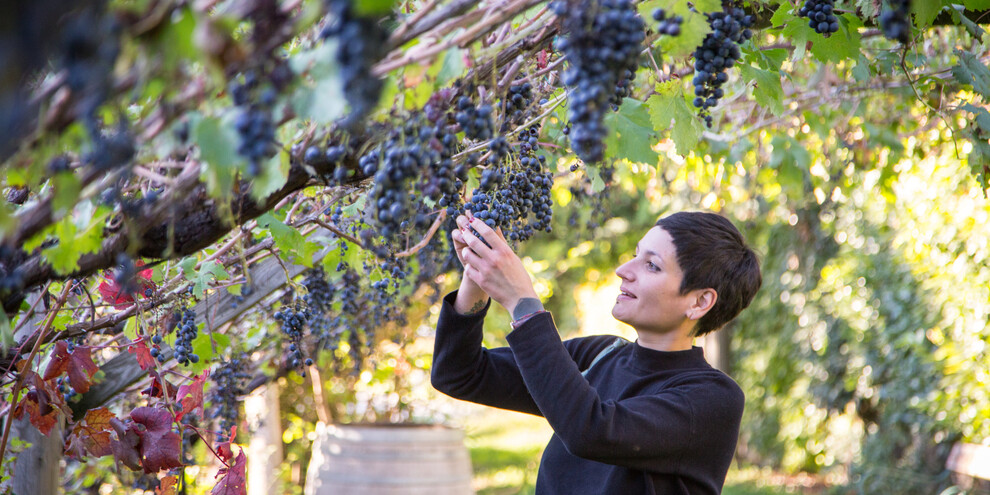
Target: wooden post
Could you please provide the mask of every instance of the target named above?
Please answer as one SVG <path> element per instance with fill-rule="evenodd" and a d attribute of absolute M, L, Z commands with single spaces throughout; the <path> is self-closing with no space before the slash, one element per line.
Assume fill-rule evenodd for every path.
<path fill-rule="evenodd" d="M 17 454 L 13 467 L 11 485 L 12 493 L 18 495 L 57 495 L 61 486 L 60 463 L 63 453 L 63 435 L 64 419 L 59 420 L 48 436 L 43 435 L 25 416 L 11 425 L 11 440 L 16 439 L 31 444 L 28 448 Z M 15 336 L 16 341 L 20 341 L 37 331 L 45 316 L 43 304 L 39 302 L 36 314 L 21 329 Z M 27 297 L 27 303 L 32 305 L 41 297 L 40 293 L 33 293 Z"/>
<path fill-rule="evenodd" d="M 272 381 L 256 390 L 245 398 L 244 404 L 250 439 L 247 456 L 247 495 L 266 495 L 280 492 L 278 469 L 282 461 L 282 432 L 280 420 L 279 389 L 277 381 Z"/>

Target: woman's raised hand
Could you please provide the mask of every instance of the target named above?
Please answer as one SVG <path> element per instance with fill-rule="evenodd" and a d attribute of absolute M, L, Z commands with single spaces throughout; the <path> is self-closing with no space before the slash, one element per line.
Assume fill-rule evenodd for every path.
<path fill-rule="evenodd" d="M 518 300 L 525 297 L 537 298 L 532 281 L 522 262 L 509 246 L 500 230 L 493 229 L 467 211 L 467 215 L 460 215 L 455 219 L 459 229 L 451 234 L 457 254 L 465 269 L 465 276 L 469 278 L 493 299 L 507 309 L 511 314 Z"/>

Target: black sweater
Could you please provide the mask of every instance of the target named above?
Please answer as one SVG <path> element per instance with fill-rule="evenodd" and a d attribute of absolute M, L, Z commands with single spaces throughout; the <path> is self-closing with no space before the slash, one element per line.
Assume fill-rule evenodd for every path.
<path fill-rule="evenodd" d="M 507 336 L 508 348 L 486 349 L 482 347 L 482 327 L 487 308 L 478 314 L 465 316 L 454 311 L 455 292 L 445 296 L 437 328 L 431 381 L 436 389 L 455 398 L 546 417 L 554 432 L 540 463 L 536 491 L 538 495 L 720 494 L 735 448 L 744 402 L 743 392 L 733 380 L 707 363 L 700 348 L 674 352 L 657 351 L 633 344 L 616 349 L 598 362 L 584 378 L 581 373 L 603 349 L 615 341 L 615 336 L 592 336 L 562 342 L 549 312 L 535 315 Z"/>

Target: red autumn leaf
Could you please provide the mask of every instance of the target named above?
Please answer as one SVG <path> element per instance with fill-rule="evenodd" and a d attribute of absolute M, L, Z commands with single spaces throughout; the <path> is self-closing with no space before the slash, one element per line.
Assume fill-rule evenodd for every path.
<path fill-rule="evenodd" d="M 136 354 L 137 361 L 142 370 L 147 370 L 152 368 L 155 364 L 155 360 L 151 355 L 150 350 L 143 338 L 129 345 L 128 352 L 131 353 Z"/>
<path fill-rule="evenodd" d="M 82 449 L 93 456 L 98 457 L 112 454 L 111 441 L 111 433 L 113 429 L 110 422 L 117 417 L 106 407 L 89 410 L 83 419 L 75 425 L 68 439 L 66 446 L 67 451 L 79 456 Z"/>
<path fill-rule="evenodd" d="M 14 418 L 21 418 L 25 412 L 29 415 L 29 420 L 42 434 L 47 435 L 51 432 L 58 420 L 59 410 L 64 407 L 64 400 L 62 396 L 54 386 L 52 382 L 44 380 L 37 373 L 27 370 L 24 375 L 27 392 L 18 404 L 13 412 Z"/>
<path fill-rule="evenodd" d="M 236 430 L 237 428 L 235 424 L 234 426 L 231 426 L 230 433 L 226 438 L 232 439 L 225 442 L 218 444 L 216 450 L 222 462 L 227 463 L 232 457 L 233 459 L 233 454 L 231 446 L 231 440 L 236 439 Z"/>
<path fill-rule="evenodd" d="M 120 308 L 134 302 L 133 296 L 125 291 L 122 285 L 118 283 L 112 275 L 103 279 L 97 288 L 100 293 L 104 302 L 107 302 L 115 305 L 115 307 Z M 149 288 L 155 289 L 155 285 L 151 280 L 154 270 L 149 268 L 138 272 L 134 278 L 133 282 L 138 289 L 137 293 L 143 296 L 145 290 Z M 138 261 L 137 266 L 143 266 L 143 261 Z"/>
<path fill-rule="evenodd" d="M 177 477 L 173 475 L 169 475 L 162 478 L 160 483 L 160 487 L 155 489 L 155 495 L 175 495 L 176 493 Z"/>
<path fill-rule="evenodd" d="M 88 347 L 78 346 L 70 354 L 66 341 L 60 341 L 55 344 L 53 355 L 44 375 L 44 380 L 50 380 L 67 373 L 69 378 L 69 382 L 75 391 L 79 393 L 85 393 L 89 390 L 92 377 L 98 370 L 91 356 L 91 351 Z"/>
<path fill-rule="evenodd" d="M 23 398 L 13 413 L 15 418 L 21 418 L 25 412 L 29 415 L 29 421 L 44 435 L 49 435 L 54 427 L 58 420 L 58 410 L 50 406 L 44 398 L 43 394 L 35 390 L 30 390 Z"/>
<path fill-rule="evenodd" d="M 117 434 L 117 439 L 111 441 L 111 449 L 115 459 L 131 469 L 136 471 L 141 469 L 141 458 L 138 449 L 141 440 L 136 431 L 130 425 L 117 418 L 111 418 L 110 423 Z"/>
<path fill-rule="evenodd" d="M 152 370 L 149 374 L 152 378 L 151 384 L 145 389 L 140 392 L 142 395 L 146 395 L 150 397 L 163 397 L 166 391 L 170 400 L 175 401 L 177 390 L 174 384 L 165 379 L 163 379 L 157 371 Z"/>
<path fill-rule="evenodd" d="M 135 429 L 141 438 L 140 451 L 145 472 L 152 473 L 181 466 L 180 453 L 180 436 L 172 430 L 173 417 L 167 410 L 148 407 L 140 407 L 131 412 L 131 419 L 136 423 L 145 427 L 145 430 Z"/>
<path fill-rule="evenodd" d="M 211 495 L 246 495 L 246 457 L 242 449 L 239 449 L 239 453 L 236 458 L 218 471 L 217 476 L 223 476 L 211 492 Z"/>
<path fill-rule="evenodd" d="M 181 405 L 181 410 L 176 413 L 176 421 L 180 421 L 185 414 L 199 409 L 202 416 L 203 412 L 203 390 L 206 379 L 208 376 L 208 371 L 204 371 L 201 375 L 195 376 L 191 384 L 184 384 L 179 386 L 176 399 Z"/>

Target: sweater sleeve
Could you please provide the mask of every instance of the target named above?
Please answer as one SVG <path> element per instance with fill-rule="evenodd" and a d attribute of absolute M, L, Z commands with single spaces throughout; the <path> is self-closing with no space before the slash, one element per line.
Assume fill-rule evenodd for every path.
<path fill-rule="evenodd" d="M 534 317 L 508 335 L 507 339 L 524 382 L 538 408 L 571 454 L 590 460 L 644 470 L 682 473 L 707 455 L 725 451 L 731 457 L 736 442 L 743 401 L 742 391 L 729 378 L 716 372 L 699 374 L 697 379 L 687 379 L 661 391 L 617 400 L 602 400 L 595 389 L 586 381 L 560 339 L 550 314 L 541 314 Z"/>
<path fill-rule="evenodd" d="M 491 303 L 478 313 L 470 315 L 461 315 L 454 310 L 455 290 L 444 298 L 437 325 L 431 374 L 431 382 L 435 389 L 455 398 L 500 408 L 538 415 L 540 414 L 522 379 L 511 351 L 508 347 L 492 349 L 482 347 L 483 335 L 483 320 Z"/>

